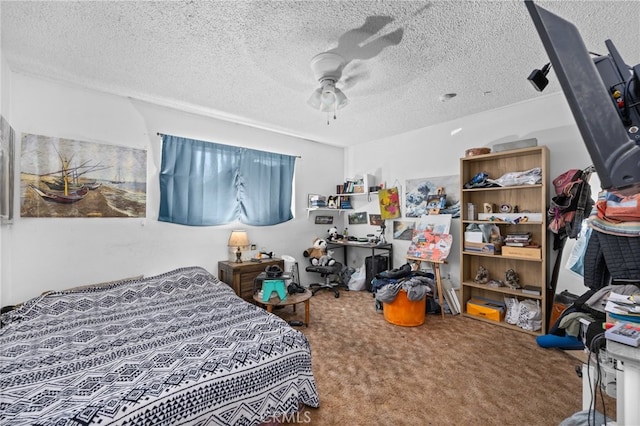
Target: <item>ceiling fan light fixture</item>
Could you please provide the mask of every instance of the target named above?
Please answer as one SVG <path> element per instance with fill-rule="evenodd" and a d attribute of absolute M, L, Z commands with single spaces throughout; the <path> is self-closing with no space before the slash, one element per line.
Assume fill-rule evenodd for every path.
<path fill-rule="evenodd" d="M 316 89 L 309 98 L 307 102 L 310 106 L 323 112 L 331 112 L 342 108 L 348 104 L 348 100 L 345 94 L 339 89 L 335 87 L 335 81 L 328 79 L 323 79 L 321 82 L 321 88 Z"/>
<path fill-rule="evenodd" d="M 348 100 L 345 94 L 339 89 L 335 88 L 336 108 L 336 109 L 340 109 L 344 107 L 348 104 Z"/>
<path fill-rule="evenodd" d="M 308 105 L 315 109 L 320 109 L 321 105 L 322 89 L 318 87 L 312 94 L 307 101 Z"/>
<path fill-rule="evenodd" d="M 327 124 L 329 124 L 329 116 L 333 112 L 333 118 L 336 119 L 336 111 L 346 106 L 348 102 L 346 95 L 339 89 L 335 86 L 342 76 L 342 71 L 346 63 L 345 59 L 341 56 L 332 52 L 324 52 L 311 59 L 311 67 L 315 77 L 320 83 L 320 88 L 315 90 L 307 102 L 311 107 L 327 114 Z"/>

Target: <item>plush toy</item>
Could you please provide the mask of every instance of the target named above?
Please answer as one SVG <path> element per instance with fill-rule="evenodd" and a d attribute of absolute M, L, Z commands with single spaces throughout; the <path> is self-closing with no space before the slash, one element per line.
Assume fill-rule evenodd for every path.
<path fill-rule="evenodd" d="M 337 262 L 331 257 L 331 253 L 328 253 L 327 248 L 327 240 L 319 238 L 315 238 L 312 247 L 308 249 L 303 252 L 304 257 L 308 257 L 312 265 L 317 266 L 332 266 Z"/>
<path fill-rule="evenodd" d="M 331 241 L 337 241 L 343 239 L 343 235 L 339 234 L 337 228 L 335 227 L 331 227 L 328 231 L 328 240 Z"/>

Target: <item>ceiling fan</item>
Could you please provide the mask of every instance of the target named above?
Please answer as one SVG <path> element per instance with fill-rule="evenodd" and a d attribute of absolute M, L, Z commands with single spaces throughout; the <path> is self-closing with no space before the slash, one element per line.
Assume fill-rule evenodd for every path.
<path fill-rule="evenodd" d="M 320 84 L 320 87 L 314 91 L 308 100 L 308 104 L 315 109 L 327 113 L 327 124 L 329 124 L 329 116 L 333 111 L 333 118 L 336 119 L 336 111 L 342 108 L 348 104 L 348 100 L 345 95 L 336 85 L 342 76 L 342 72 L 347 62 L 341 55 L 333 52 L 322 52 L 311 59 L 311 68 L 315 77 Z"/>

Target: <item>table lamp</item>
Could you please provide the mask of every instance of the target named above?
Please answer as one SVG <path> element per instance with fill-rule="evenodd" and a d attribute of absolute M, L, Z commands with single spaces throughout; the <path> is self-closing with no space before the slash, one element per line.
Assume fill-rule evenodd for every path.
<path fill-rule="evenodd" d="M 228 242 L 228 246 L 237 248 L 236 249 L 235 253 L 236 257 L 235 263 L 241 263 L 242 250 L 241 247 L 245 247 L 249 245 L 249 242 L 247 232 L 243 230 L 233 230 L 229 238 Z"/>

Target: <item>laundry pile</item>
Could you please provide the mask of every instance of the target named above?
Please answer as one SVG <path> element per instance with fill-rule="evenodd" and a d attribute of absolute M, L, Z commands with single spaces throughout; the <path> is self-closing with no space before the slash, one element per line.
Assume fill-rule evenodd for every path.
<path fill-rule="evenodd" d="M 372 290 L 375 294 L 376 306 L 377 311 L 382 312 L 382 303 L 390 303 L 395 300 L 399 291 L 402 290 L 406 291 L 408 300 L 413 301 L 420 301 L 426 296 L 432 296 L 435 292 L 435 283 L 434 276 L 431 272 L 413 271 L 410 264 L 406 263 L 400 268 L 379 272 L 372 281 Z"/>

